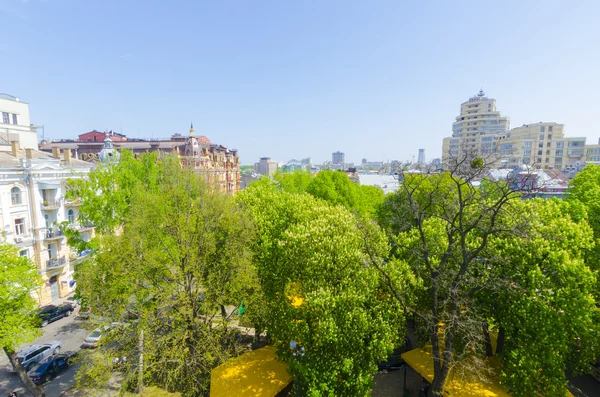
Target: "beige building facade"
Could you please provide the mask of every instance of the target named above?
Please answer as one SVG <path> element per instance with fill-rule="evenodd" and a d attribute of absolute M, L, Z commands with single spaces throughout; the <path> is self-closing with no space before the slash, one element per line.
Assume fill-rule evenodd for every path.
<path fill-rule="evenodd" d="M 443 144 L 442 162 L 447 165 L 451 158 L 459 158 L 466 152 L 478 155 L 492 154 L 495 150 L 495 143 L 499 134 L 507 132 L 510 128 L 510 119 L 499 112 L 496 106 L 496 100 L 492 98 L 488 98 L 481 89 L 478 94 L 472 97 L 467 101 L 461 104 L 460 112 L 452 126 L 452 136 L 444 139 Z"/>
<path fill-rule="evenodd" d="M 540 122 L 538 123 L 525 125 L 513 129 L 504 134 L 499 134 L 497 142 L 497 151 L 502 168 L 514 168 L 520 165 L 531 165 L 537 168 L 562 170 L 581 163 L 585 160 L 585 137 L 564 137 L 564 125 L 553 122 Z"/>

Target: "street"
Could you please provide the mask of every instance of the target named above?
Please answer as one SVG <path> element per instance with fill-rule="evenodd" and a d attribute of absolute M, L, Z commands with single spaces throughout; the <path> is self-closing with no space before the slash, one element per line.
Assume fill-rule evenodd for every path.
<path fill-rule="evenodd" d="M 84 327 L 84 320 L 70 316 L 54 322 L 43 328 L 44 334 L 34 341 L 19 347 L 17 351 L 25 347 L 33 344 L 57 340 L 62 343 L 61 353 L 70 351 L 74 352 L 79 351 L 84 339 L 88 332 Z M 32 396 L 22 385 L 17 375 L 11 372 L 7 368 L 9 361 L 3 351 L 0 356 L 0 396 L 7 396 L 9 390 L 16 390 L 19 396 Z M 58 397 L 65 391 L 72 387 L 75 383 L 74 377 L 77 366 L 69 368 L 51 381 L 45 384 L 46 392 L 46 396 L 51 397 Z"/>

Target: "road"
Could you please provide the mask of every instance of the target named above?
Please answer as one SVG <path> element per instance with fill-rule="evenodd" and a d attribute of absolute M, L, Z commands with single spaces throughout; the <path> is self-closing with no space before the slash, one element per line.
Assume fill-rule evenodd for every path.
<path fill-rule="evenodd" d="M 38 343 L 59 340 L 62 344 L 61 352 L 74 351 L 79 351 L 84 339 L 88 332 L 84 328 L 84 320 L 71 316 L 59 320 L 50 324 L 43 329 L 43 335 L 34 341 L 20 347 L 19 350 L 23 347 Z M 19 397 L 24 396 L 32 396 L 22 385 L 17 375 L 9 371 L 6 367 L 9 363 L 8 359 L 2 351 L 0 358 L 0 396 L 7 396 L 9 390 L 14 390 L 18 392 Z M 67 390 L 75 384 L 74 376 L 76 372 L 77 366 L 74 366 L 61 373 L 58 377 L 45 384 L 47 397 L 59 397 L 61 393 Z"/>

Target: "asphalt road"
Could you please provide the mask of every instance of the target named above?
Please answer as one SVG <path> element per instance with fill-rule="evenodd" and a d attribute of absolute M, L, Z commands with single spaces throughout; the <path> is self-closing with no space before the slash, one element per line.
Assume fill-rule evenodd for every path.
<path fill-rule="evenodd" d="M 59 320 L 50 324 L 43 329 L 44 334 L 33 342 L 23 345 L 19 349 L 33 344 L 57 340 L 62 343 L 61 352 L 74 351 L 79 351 L 84 338 L 89 333 L 84 327 L 86 321 L 70 316 Z M 22 385 L 17 375 L 11 372 L 6 368 L 9 364 L 8 357 L 2 352 L 0 356 L 0 397 L 7 396 L 9 390 L 16 390 L 19 396 L 31 396 Z M 74 376 L 78 366 L 74 366 L 61 373 L 58 377 L 45 384 L 46 392 L 46 397 L 58 397 L 75 384 Z"/>

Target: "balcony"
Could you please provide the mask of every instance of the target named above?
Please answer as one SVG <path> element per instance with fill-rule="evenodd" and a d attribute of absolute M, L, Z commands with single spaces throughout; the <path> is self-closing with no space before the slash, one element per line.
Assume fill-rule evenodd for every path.
<path fill-rule="evenodd" d="M 90 229 L 94 228 L 94 226 L 91 222 L 87 222 L 83 224 L 74 223 L 70 225 L 70 227 L 76 230 L 81 231 Z"/>
<path fill-rule="evenodd" d="M 76 252 L 72 252 L 69 256 L 69 262 L 72 264 L 77 264 L 81 262 L 85 259 L 88 258 L 92 251 L 88 249 L 78 253 Z"/>
<path fill-rule="evenodd" d="M 75 207 L 80 206 L 81 202 L 81 200 L 80 198 L 76 198 L 74 199 L 65 199 L 64 203 L 65 207 Z"/>
<path fill-rule="evenodd" d="M 62 230 L 58 229 L 55 230 L 49 229 L 45 231 L 45 239 L 48 240 L 60 239 L 60 238 L 64 237 L 64 233 Z"/>
<path fill-rule="evenodd" d="M 46 261 L 46 269 L 52 269 L 59 268 L 65 265 L 67 261 L 65 260 L 67 259 L 63 256 L 62 257 L 56 258 L 51 259 Z"/>
<path fill-rule="evenodd" d="M 60 206 L 60 205 L 59 201 L 55 200 L 43 200 L 41 204 L 41 206 L 42 210 L 46 211 L 50 211 L 58 209 Z"/>

